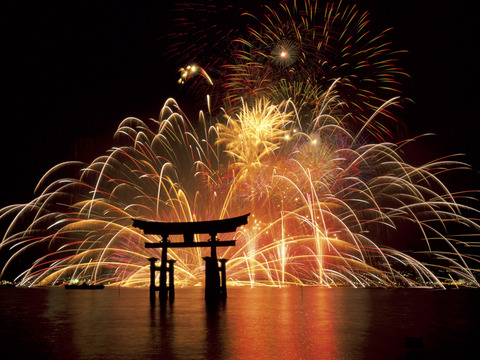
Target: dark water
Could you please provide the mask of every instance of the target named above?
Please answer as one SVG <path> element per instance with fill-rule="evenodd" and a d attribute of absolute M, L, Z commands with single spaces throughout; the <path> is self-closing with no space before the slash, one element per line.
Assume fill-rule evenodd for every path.
<path fill-rule="evenodd" d="M 404 359 L 409 358 L 432 359 L 455 359 L 472 358 L 471 351 L 477 356 L 480 343 L 479 333 L 480 290 L 437 290 L 317 288 L 293 288 L 228 288 L 228 300 L 214 311 L 207 311 L 202 288 L 176 289 L 176 298 L 173 304 L 150 306 L 148 289 L 66 290 L 62 288 L 20 289 L 0 289 L 0 337 L 2 344 L 0 359 Z M 423 348 L 415 352 L 405 347 L 405 337 L 422 337 Z"/>

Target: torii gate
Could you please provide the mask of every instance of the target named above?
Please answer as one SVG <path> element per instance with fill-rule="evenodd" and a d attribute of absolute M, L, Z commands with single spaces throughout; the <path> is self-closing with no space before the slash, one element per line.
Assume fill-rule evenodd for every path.
<path fill-rule="evenodd" d="M 211 247 L 211 257 L 204 257 L 205 262 L 205 297 L 208 301 L 220 298 L 226 298 L 226 265 L 227 259 L 222 259 L 218 260 L 216 250 L 217 246 L 235 246 L 236 240 L 219 241 L 216 234 L 235 232 L 238 226 L 247 224 L 249 213 L 238 217 L 209 221 L 187 222 L 158 222 L 133 219 L 133 226 L 142 229 L 145 234 L 160 235 L 162 240 L 157 243 L 145 243 L 145 248 L 162 248 L 160 268 L 155 265 L 157 258 L 149 258 L 150 264 L 150 297 L 154 302 L 155 296 L 155 292 L 159 290 L 159 296 L 160 300 L 165 301 L 168 297 L 172 300 L 174 297 L 174 266 L 175 260 L 167 260 L 167 254 L 168 248 L 194 247 Z M 210 241 L 194 241 L 194 234 L 210 234 Z M 169 235 L 183 235 L 183 242 L 171 242 L 167 239 Z M 156 271 L 160 271 L 160 282 L 159 286 L 155 286 Z M 167 287 L 167 271 L 169 274 Z M 220 266 L 217 264 L 220 260 Z M 221 273 L 221 280 L 219 273 Z"/>

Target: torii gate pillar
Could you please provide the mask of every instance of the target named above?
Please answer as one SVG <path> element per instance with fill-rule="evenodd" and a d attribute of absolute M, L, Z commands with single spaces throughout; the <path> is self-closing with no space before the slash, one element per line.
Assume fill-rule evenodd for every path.
<path fill-rule="evenodd" d="M 174 264 L 177 260 L 168 260 L 164 259 L 164 252 L 166 255 L 166 249 L 162 249 L 162 261 L 160 266 L 156 266 L 156 262 L 158 259 L 153 257 L 148 259 L 150 262 L 150 299 L 153 303 L 155 300 L 155 294 L 157 290 L 159 293 L 159 297 L 161 301 L 165 301 L 168 299 L 173 300 L 175 296 L 174 283 Z M 156 272 L 160 270 L 160 284 L 158 287 L 156 284 Z M 167 273 L 168 275 L 168 285 L 167 282 Z"/>
<path fill-rule="evenodd" d="M 227 297 L 226 284 L 226 263 L 229 259 L 222 259 L 218 260 L 217 258 L 215 242 L 216 242 L 216 234 L 211 234 L 212 247 L 211 248 L 211 257 L 202 257 L 205 261 L 205 297 L 207 300 L 224 299 Z"/>

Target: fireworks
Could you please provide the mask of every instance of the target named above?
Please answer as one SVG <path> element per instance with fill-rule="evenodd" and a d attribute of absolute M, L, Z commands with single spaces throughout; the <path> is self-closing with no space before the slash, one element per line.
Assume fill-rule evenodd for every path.
<path fill-rule="evenodd" d="M 184 68 L 180 68 L 179 71 L 181 75 L 178 81 L 179 84 L 183 84 L 190 78 L 199 74 L 206 80 L 208 84 L 213 85 L 213 82 L 204 69 L 194 64 L 190 64 L 192 65 L 189 65 Z"/>
<path fill-rule="evenodd" d="M 320 110 L 323 98 L 335 80 L 339 80 L 334 90 L 345 100 L 346 111 L 354 114 L 355 122 L 350 122 L 349 126 L 358 128 L 363 126 L 369 115 L 390 98 L 400 93 L 400 79 L 407 76 L 397 63 L 402 51 L 391 50 L 391 43 L 384 41 L 389 29 L 378 32 L 371 27 L 368 12 L 362 12 L 355 5 L 327 4 L 323 7 L 315 1 L 304 0 L 299 2 L 286 1 L 270 6 L 264 6 L 261 13 L 253 7 L 242 9 L 232 5 L 195 4 L 188 7 L 182 6 L 182 29 L 189 24 L 188 30 L 174 36 L 175 41 L 171 51 L 182 61 L 195 61 L 209 68 L 207 72 L 216 74 L 215 84 L 213 88 L 197 82 L 191 84 L 191 88 L 204 98 L 206 94 L 212 95 L 214 104 L 219 104 L 228 111 L 237 112 L 243 102 L 255 101 L 258 97 L 264 97 L 277 104 L 290 99 L 303 107 L 297 111 L 307 111 L 314 115 Z M 228 10 L 229 15 L 237 12 L 236 18 L 243 20 L 235 28 L 214 26 L 211 22 Z M 385 135 L 382 123 L 393 116 L 386 112 L 378 116 L 367 130 L 380 139 Z M 199 12 L 208 15 L 202 20 L 211 26 L 203 28 L 196 28 L 194 18 Z M 192 41 L 186 41 L 187 34 L 190 40 L 191 34 L 196 34 Z"/>
<path fill-rule="evenodd" d="M 220 219 L 251 213 L 248 224 L 236 233 L 237 247 L 218 249 L 220 257 L 227 258 L 227 278 L 231 284 L 354 286 L 422 286 L 443 287 L 445 282 L 477 287 L 478 257 L 465 252 L 479 234 L 478 210 L 466 205 L 442 183 L 440 177 L 443 172 L 469 167 L 462 163 L 446 158 L 416 167 L 404 161 L 401 151 L 412 141 L 388 142 L 382 138 L 389 131 L 386 122 L 400 99 L 388 97 L 397 91 L 395 79 L 403 74 L 382 36 L 369 33 L 367 15 L 350 6 L 330 5 L 320 10 L 315 1 L 290 6 L 284 1 L 276 9 L 265 6 L 265 14 L 257 16 L 241 15 L 248 24 L 245 28 L 224 32 L 211 23 L 207 30 L 195 33 L 194 48 L 183 54 L 179 83 L 210 92 L 225 106 L 222 113 L 217 106 L 192 124 L 172 98 L 166 102 L 157 120 L 144 121 L 134 118 L 122 120 L 114 137 L 116 146 L 89 164 L 70 162 L 57 165 L 44 175 L 37 186 L 37 197 L 28 204 L 8 206 L 0 211 L 2 221 L 8 223 L 0 249 L 9 258 L 1 272 L 8 275 L 23 266 L 15 279 L 22 285 L 47 285 L 86 280 L 93 282 L 126 286 L 147 286 L 150 280 L 148 258 L 161 256 L 158 249 L 146 249 L 143 243 L 159 241 L 158 237 L 145 235 L 132 226 L 132 217 L 160 221 L 190 221 Z M 169 256 L 176 260 L 175 283 L 180 286 L 201 284 L 204 274 L 204 248 L 169 249 Z M 205 32 L 210 34 L 217 53 L 214 61 L 208 61 Z M 185 22 L 193 30 L 195 22 Z"/>
<path fill-rule="evenodd" d="M 134 286 L 146 285 L 149 281 L 147 257 L 159 257 L 156 249 L 144 249 L 144 242 L 159 241 L 155 236 L 145 236 L 131 225 L 131 218 L 171 221 L 207 220 L 234 216 L 252 211 L 250 224 L 237 233 L 238 245 L 219 254 L 228 259 L 228 281 L 238 284 L 303 284 L 367 286 L 443 286 L 438 269 L 448 269 L 448 274 L 472 286 L 479 286 L 470 268 L 472 260 L 457 251 L 458 240 L 441 232 L 442 227 L 463 225 L 478 231 L 478 225 L 460 214 L 468 208 L 458 203 L 437 178 L 437 172 L 463 165 L 447 160 L 439 161 L 416 168 L 403 162 L 399 154 L 402 144 L 380 143 L 362 143 L 337 119 L 321 114 L 313 119 L 299 119 L 291 102 L 278 107 L 260 99 L 253 107 L 247 107 L 223 123 L 210 123 L 202 117 L 197 129 L 184 117 L 173 100 L 168 100 L 158 120 L 149 125 L 131 117 L 121 123 L 115 136 L 120 145 L 82 169 L 75 163 L 61 164 L 45 175 L 39 185 L 43 190 L 37 198 L 27 205 L 2 209 L 2 217 L 14 217 L 1 246 L 13 252 L 7 267 L 33 249 L 42 255 L 16 279 L 22 284 L 39 285 L 62 283 L 72 278 Z M 194 285 L 203 281 L 202 249 L 179 249 L 168 252 L 176 261 L 176 284 Z M 381 238 L 387 234 L 401 236 L 409 222 L 424 238 L 415 245 L 431 258 L 428 266 Z M 75 167 L 78 175 L 50 180 L 55 174 Z M 25 229 L 21 221 L 27 218 L 31 220 Z"/>

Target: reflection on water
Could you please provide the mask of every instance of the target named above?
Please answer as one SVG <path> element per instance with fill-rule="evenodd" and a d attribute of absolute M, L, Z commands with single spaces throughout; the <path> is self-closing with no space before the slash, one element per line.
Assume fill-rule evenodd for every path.
<path fill-rule="evenodd" d="M 107 288 L 103 290 L 68 291 L 60 288 L 26 289 L 1 289 L 0 294 L 0 334 L 3 345 L 1 358 L 72 359 L 400 359 L 410 358 L 433 359 L 461 358 L 472 350 L 476 352 L 475 331 L 479 329 L 480 290 L 454 290 L 450 291 L 393 289 L 389 290 L 305 288 L 229 288 L 228 300 L 212 311 L 206 308 L 202 288 L 176 289 L 176 300 L 162 307 L 157 303 L 155 307 L 150 306 L 148 289 L 129 289 Z M 422 337 L 424 348 L 414 353 L 405 347 L 405 337 Z"/>

